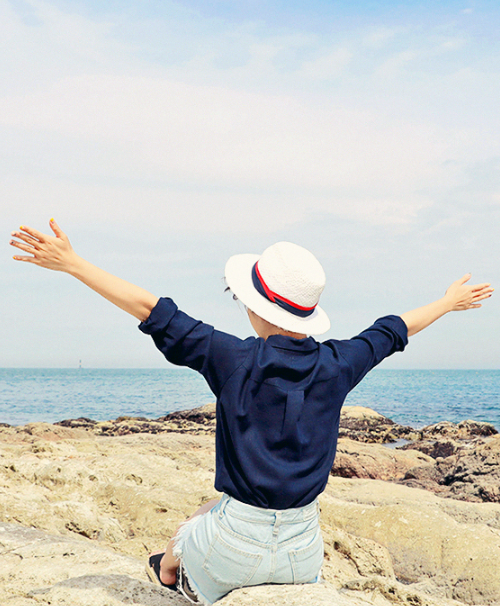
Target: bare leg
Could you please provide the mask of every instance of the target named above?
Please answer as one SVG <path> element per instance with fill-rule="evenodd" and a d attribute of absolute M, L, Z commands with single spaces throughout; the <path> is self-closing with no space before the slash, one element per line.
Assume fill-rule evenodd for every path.
<path fill-rule="evenodd" d="M 176 583 L 177 572 L 180 562 L 178 558 L 173 555 L 173 551 L 175 539 L 180 528 L 179 526 L 171 540 L 169 542 L 164 555 L 160 563 L 160 578 L 161 582 L 167 585 L 172 585 Z M 213 499 L 203 505 L 192 515 L 186 521 L 190 520 L 195 517 L 206 513 L 212 509 L 219 501 L 219 499 Z M 162 552 L 154 552 L 149 555 L 154 555 Z"/>

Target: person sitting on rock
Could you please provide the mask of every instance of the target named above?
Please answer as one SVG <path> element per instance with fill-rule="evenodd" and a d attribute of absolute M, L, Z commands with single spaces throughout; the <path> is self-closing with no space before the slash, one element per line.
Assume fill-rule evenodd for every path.
<path fill-rule="evenodd" d="M 405 348 L 408 336 L 414 335 L 448 312 L 481 307 L 480 301 L 492 295 L 490 284 L 467 285 L 470 274 L 453 283 L 439 300 L 404 314 L 384 316 L 352 339 L 317 341 L 309 335 L 321 335 L 331 327 L 327 314 L 317 305 L 325 284 L 324 270 L 310 251 L 289 242 L 278 242 L 259 254 L 242 254 L 231 257 L 224 268 L 228 288 L 244 305 L 257 336 L 243 340 L 187 316 L 170 298 L 160 298 L 98 268 L 78 256 L 55 221 L 49 221 L 54 237 L 25 226 L 14 232 L 11 245 L 29 254 L 13 258 L 49 269 L 66 272 L 141 321 L 139 329 L 150 336 L 169 362 L 201 372 L 216 397 L 216 459 L 215 488 L 224 496 L 206 504 L 181 525 L 165 550 L 149 556 L 147 569 L 152 581 L 177 588 L 191 601 L 212 604 L 234 588 L 269 583 L 318 583 L 323 560 L 323 543 L 319 525 L 318 495 L 325 489 L 335 457 L 341 407 L 347 395 L 371 369 L 388 356 Z"/>

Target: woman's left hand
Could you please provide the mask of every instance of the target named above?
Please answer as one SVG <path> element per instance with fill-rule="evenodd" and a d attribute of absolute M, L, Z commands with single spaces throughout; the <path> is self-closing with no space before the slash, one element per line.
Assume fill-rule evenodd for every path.
<path fill-rule="evenodd" d="M 466 284 L 471 279 L 471 274 L 466 274 L 460 279 L 454 282 L 447 290 L 444 298 L 447 302 L 450 311 L 460 311 L 477 308 L 481 307 L 480 301 L 490 297 L 494 290 L 489 283 L 485 283 L 473 285 Z"/>

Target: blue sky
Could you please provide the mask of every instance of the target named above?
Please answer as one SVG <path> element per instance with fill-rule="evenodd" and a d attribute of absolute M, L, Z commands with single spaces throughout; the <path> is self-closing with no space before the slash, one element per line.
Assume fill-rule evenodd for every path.
<path fill-rule="evenodd" d="M 67 232 L 78 252 L 93 262 L 160 295 L 171 295 L 186 312 L 244 337 L 251 332 L 243 312 L 223 294 L 222 274 L 226 257 L 237 252 L 259 252 L 277 240 L 291 240 L 310 248 L 323 263 L 329 280 L 321 302 L 333 318 L 329 337 L 348 338 L 383 314 L 403 312 L 437 298 L 451 282 L 470 270 L 474 281 L 499 284 L 500 152 L 500 38 L 500 8 L 494 2 L 265 2 L 255 1 L 113 2 L 0 1 L 0 180 L 1 226 L 6 246 L 0 264 L 3 285 L 0 307 L 4 319 L 0 366 L 75 366 L 152 367 L 164 362 L 129 318 L 68 277 L 12 262 L 9 231 L 23 223 L 45 230 L 52 215 Z M 500 368 L 498 305 L 494 297 L 480 311 L 449 315 L 413 340 L 406 353 L 385 362 L 388 368 Z"/>

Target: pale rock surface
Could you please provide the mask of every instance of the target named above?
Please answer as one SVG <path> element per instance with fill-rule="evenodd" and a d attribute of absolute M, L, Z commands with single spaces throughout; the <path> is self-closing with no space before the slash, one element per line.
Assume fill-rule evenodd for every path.
<path fill-rule="evenodd" d="M 33 423 L 25 428 L 0 427 L 0 558 L 0 604 L 11 606 L 59 605 L 92 606 L 186 604 L 182 597 L 148 583 L 144 568 L 147 552 L 164 546 L 178 524 L 203 503 L 217 495 L 214 489 L 214 442 L 210 433 L 127 433 L 125 425 L 120 425 L 125 435 L 110 437 L 82 429 Z M 221 606 L 240 604 L 275 606 L 299 604 L 379 605 L 442 606 L 462 603 L 500 605 L 499 564 L 500 506 L 492 503 L 469 503 L 437 498 L 433 493 L 379 481 L 332 478 L 321 500 L 325 545 L 324 584 L 305 586 L 266 586 L 236 590 L 219 602 Z"/>
<path fill-rule="evenodd" d="M 68 606 L 118 606 L 132 603 L 141 606 L 186 606 L 190 603 L 180 595 L 169 590 L 149 583 L 146 578 L 143 561 L 119 554 L 92 541 L 65 536 L 59 536 L 13 524 L 0 523 L 0 604 L 7 606 Z M 325 582 L 316 585 L 290 586 L 269 585 L 235 590 L 218 602 L 222 606 L 246 605 L 251 606 L 332 606 L 364 606 L 368 604 L 378 604 L 388 606 L 394 602 L 395 596 L 411 603 L 411 599 L 418 599 L 419 604 L 431 606 L 448 606 L 451 602 L 422 598 L 416 592 L 408 592 L 397 583 L 387 586 L 383 581 L 373 578 L 339 591 L 331 583 Z"/>
<path fill-rule="evenodd" d="M 406 583 L 424 586 L 435 594 L 472 604 L 500 604 L 500 506 L 490 503 L 468 503 L 441 498 L 429 492 L 386 483 L 381 481 L 352 480 L 332 478 L 321 500 L 324 524 L 339 526 L 350 534 L 370 539 L 388 550 L 398 579 Z"/>
<path fill-rule="evenodd" d="M 173 592 L 147 582 L 144 573 L 144 564 L 140 561 L 105 548 L 89 540 L 53 535 L 41 531 L 12 524 L 0 523 L 0 604 L 7 606 L 33 606 L 40 604 L 86 606 L 112 606 L 133 603 L 145 606 L 179 605 L 186 606 L 188 602 Z"/>

